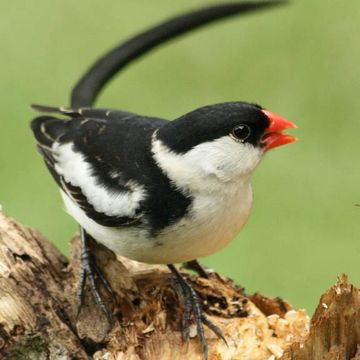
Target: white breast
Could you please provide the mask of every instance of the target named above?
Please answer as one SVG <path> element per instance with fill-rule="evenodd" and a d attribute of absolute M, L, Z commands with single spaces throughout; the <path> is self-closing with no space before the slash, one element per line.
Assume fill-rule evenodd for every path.
<path fill-rule="evenodd" d="M 116 253 L 141 262 L 165 264 L 185 262 L 217 252 L 230 242 L 238 233 L 244 225 L 250 212 L 252 201 L 252 193 L 250 184 L 231 184 L 222 194 L 210 195 L 200 195 L 195 197 L 192 208 L 187 216 L 163 231 L 155 237 L 150 238 L 147 230 L 138 227 L 122 228 L 106 227 L 98 224 L 87 216 L 65 193 L 61 192 L 67 210 L 84 229 L 98 241 L 111 249 Z"/>
<path fill-rule="evenodd" d="M 157 253 L 152 255 L 156 258 L 156 262 L 163 263 L 176 263 L 188 261 L 201 257 L 207 256 L 220 250 L 230 242 L 236 236 L 247 221 L 251 209 L 252 201 L 252 192 L 250 184 L 229 184 L 229 187 L 222 193 L 217 193 L 213 195 L 200 195 L 195 197 L 193 207 L 188 216 L 184 218 L 179 222 L 165 229 L 157 238 L 162 245 L 157 248 Z M 152 262 L 150 258 L 145 261 Z"/>

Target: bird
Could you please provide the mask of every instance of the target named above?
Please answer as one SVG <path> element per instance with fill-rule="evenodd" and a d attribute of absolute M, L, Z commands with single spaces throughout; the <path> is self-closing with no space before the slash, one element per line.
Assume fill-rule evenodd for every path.
<path fill-rule="evenodd" d="M 111 314 L 98 292 L 99 283 L 112 293 L 111 286 L 97 265 L 89 245 L 91 241 L 99 242 L 118 254 L 140 262 L 167 265 L 179 284 L 185 307 L 182 324 L 184 338 L 189 340 L 189 326 L 192 316 L 195 321 L 205 360 L 208 356 L 208 347 L 204 333 L 204 326 L 208 327 L 219 337 L 226 341 L 220 329 L 206 318 L 198 296 L 174 264 L 186 263 L 205 277 L 206 272 L 196 260 L 221 250 L 239 233 L 247 221 L 252 205 L 251 176 L 267 152 L 275 148 L 298 140 L 283 131 L 298 127 L 292 122 L 257 104 L 241 101 L 226 102 L 204 106 L 171 120 L 141 115 L 121 110 L 92 107 L 95 99 L 107 81 L 117 72 L 142 54 L 170 39 L 209 22 L 225 17 L 283 3 L 283 1 L 261 1 L 224 4 L 194 11 L 174 18 L 136 36 L 108 53 L 95 63 L 73 88 L 70 107 L 60 107 L 33 105 L 33 109 L 47 114 L 36 117 L 31 123 L 38 149 L 59 189 L 67 211 L 80 226 L 81 252 L 81 266 L 78 299 L 81 306 L 87 278 L 95 300 L 111 321 Z"/>

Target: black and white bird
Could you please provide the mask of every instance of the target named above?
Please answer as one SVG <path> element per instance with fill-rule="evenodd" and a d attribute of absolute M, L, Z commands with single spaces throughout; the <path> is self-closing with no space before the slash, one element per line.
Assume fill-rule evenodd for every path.
<path fill-rule="evenodd" d="M 234 3 L 208 8 L 178 17 L 133 38 L 99 60 L 73 89 L 71 108 L 57 108 L 42 106 L 33 106 L 39 111 L 62 114 L 66 118 L 57 118 L 51 115 L 38 117 L 32 121 L 32 127 L 40 151 L 50 172 L 58 185 L 67 210 L 80 226 L 83 251 L 82 272 L 79 291 L 81 297 L 86 278 L 90 279 L 96 301 L 108 312 L 97 290 L 97 279 L 110 291 L 109 285 L 89 253 L 88 244 L 90 237 L 103 244 L 116 253 L 141 262 L 166 264 L 179 280 L 189 308 L 187 313 L 194 315 L 204 352 L 207 358 L 207 347 L 203 332 L 203 324 L 209 326 L 220 337 L 222 332 L 206 318 L 201 309 L 197 295 L 172 264 L 190 262 L 220 250 L 236 236 L 245 224 L 252 206 L 251 175 L 269 149 L 296 141 L 295 137 L 282 133 L 286 129 L 296 127 L 293 123 L 254 104 L 243 102 L 228 102 L 202 107 L 171 121 L 139 115 L 119 110 L 97 109 L 90 106 L 103 85 L 116 72 L 136 57 L 168 39 L 215 19 L 280 3 L 279 1 L 266 1 L 255 3 Z M 186 328 L 190 319 L 185 319 Z"/>

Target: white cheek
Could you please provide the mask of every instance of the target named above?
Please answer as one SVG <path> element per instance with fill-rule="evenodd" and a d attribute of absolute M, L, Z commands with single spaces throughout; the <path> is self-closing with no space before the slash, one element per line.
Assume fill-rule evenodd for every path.
<path fill-rule="evenodd" d="M 185 154 L 177 154 L 169 149 L 161 140 L 155 139 L 152 145 L 152 150 L 155 159 L 158 164 L 177 185 L 183 185 L 188 187 L 192 190 L 204 188 L 205 183 L 208 186 L 230 181 L 238 181 L 249 177 L 261 160 L 263 152 L 260 148 L 256 148 L 249 144 L 243 144 L 235 141 L 229 136 L 225 136 L 213 141 L 203 143 L 196 146 Z"/>
<path fill-rule="evenodd" d="M 206 173 L 213 174 L 223 181 L 231 181 L 243 176 L 250 176 L 257 166 L 262 158 L 263 152 L 261 149 L 257 148 L 250 144 L 245 144 L 237 142 L 228 136 L 225 136 L 212 142 L 204 143 L 199 145 L 190 151 L 188 153 L 189 158 L 195 157 L 199 157 L 199 163 Z"/>

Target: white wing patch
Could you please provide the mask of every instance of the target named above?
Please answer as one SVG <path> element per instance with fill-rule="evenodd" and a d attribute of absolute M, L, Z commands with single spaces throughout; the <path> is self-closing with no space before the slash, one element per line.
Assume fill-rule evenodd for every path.
<path fill-rule="evenodd" d="M 55 142 L 52 147 L 54 157 L 56 161 L 55 168 L 58 174 L 64 177 L 65 181 L 74 186 L 80 187 L 83 194 L 96 211 L 109 216 L 117 216 L 121 217 L 126 216 L 130 217 L 135 216 L 135 212 L 139 205 L 139 202 L 145 198 L 145 192 L 142 186 L 132 181 L 128 184 L 131 191 L 116 192 L 108 189 L 99 183 L 93 173 L 91 164 L 87 162 L 82 154 L 74 151 L 72 143 L 62 144 Z"/>

